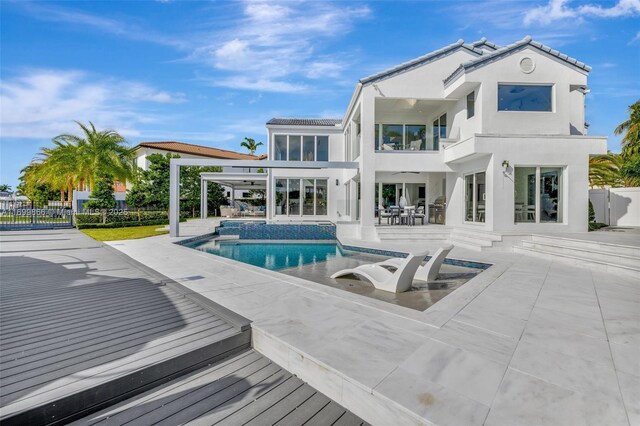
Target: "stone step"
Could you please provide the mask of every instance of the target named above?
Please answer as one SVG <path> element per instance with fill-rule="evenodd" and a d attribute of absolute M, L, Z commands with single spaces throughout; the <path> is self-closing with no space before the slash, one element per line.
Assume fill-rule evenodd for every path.
<path fill-rule="evenodd" d="M 629 276 L 640 279 L 640 267 L 633 267 L 610 263 L 599 260 L 587 259 L 574 255 L 563 253 L 554 253 L 532 247 L 516 246 L 513 249 L 515 253 L 519 253 L 537 257 L 571 264 L 575 266 L 581 266 L 602 272 L 609 272 L 622 275 Z"/>
<path fill-rule="evenodd" d="M 481 248 L 484 247 L 493 247 L 493 240 L 484 239 L 480 238 L 476 238 L 475 236 L 471 236 L 463 234 L 452 234 L 450 238 L 454 245 L 464 244 L 473 246 Z"/>
<path fill-rule="evenodd" d="M 584 260 L 605 262 L 610 264 L 624 266 L 640 268 L 640 256 L 631 256 L 619 253 L 614 254 L 609 252 L 604 252 L 585 244 L 581 247 L 578 245 L 560 245 L 555 242 L 541 242 L 535 239 L 531 241 L 523 241 L 522 246 L 526 248 L 531 248 L 536 250 L 553 254 L 560 254 L 577 258 Z"/>
<path fill-rule="evenodd" d="M 502 235 L 491 232 L 478 230 L 468 229 L 456 229 L 451 232 L 452 237 L 456 236 L 460 236 L 468 238 L 475 238 L 479 240 L 482 240 L 495 242 L 502 241 Z"/>
<path fill-rule="evenodd" d="M 629 246 L 621 244 L 616 244 L 578 239 L 568 237 L 533 234 L 532 237 L 532 241 L 537 242 L 562 246 L 567 247 L 573 247 L 584 250 L 590 249 L 602 253 L 606 253 L 610 254 L 632 256 L 640 258 L 640 247 Z"/>

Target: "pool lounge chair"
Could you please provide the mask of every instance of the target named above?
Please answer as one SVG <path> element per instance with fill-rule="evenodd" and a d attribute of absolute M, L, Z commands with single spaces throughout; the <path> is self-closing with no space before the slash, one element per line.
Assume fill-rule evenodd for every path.
<path fill-rule="evenodd" d="M 410 289 L 415 275 L 423 259 L 428 255 L 427 251 L 415 254 L 411 254 L 399 263 L 395 272 L 392 272 L 385 268 L 376 264 L 367 264 L 352 268 L 344 269 L 331 275 L 332 279 L 352 274 L 373 284 L 376 289 L 397 293 L 403 292 Z"/>
<path fill-rule="evenodd" d="M 436 252 L 424 266 L 419 266 L 418 270 L 415 276 L 415 279 L 428 282 L 436 280 L 443 262 L 446 257 L 453 248 L 453 245 L 449 244 L 438 249 Z M 401 258 L 391 258 L 376 264 L 382 267 L 388 267 L 399 268 L 405 259 Z"/>

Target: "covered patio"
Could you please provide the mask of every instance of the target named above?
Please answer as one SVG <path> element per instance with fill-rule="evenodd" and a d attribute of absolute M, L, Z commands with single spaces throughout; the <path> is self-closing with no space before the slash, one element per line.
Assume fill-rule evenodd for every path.
<path fill-rule="evenodd" d="M 268 175 L 267 173 L 244 173 L 240 172 L 230 173 L 205 172 L 201 174 L 201 218 L 205 220 L 208 216 L 208 182 L 214 182 L 224 187 L 230 188 L 230 200 L 232 207 L 235 202 L 235 190 L 262 190 L 266 191 Z"/>

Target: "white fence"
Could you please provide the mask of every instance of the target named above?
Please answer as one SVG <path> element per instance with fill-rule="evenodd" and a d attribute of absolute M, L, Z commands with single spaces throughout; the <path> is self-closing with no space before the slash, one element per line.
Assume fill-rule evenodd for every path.
<path fill-rule="evenodd" d="M 617 226 L 640 226 L 640 187 L 633 187 L 631 188 L 615 188 L 595 189 L 589 190 L 589 198 L 593 206 L 596 217 L 596 222 L 604 223 L 608 225 Z"/>

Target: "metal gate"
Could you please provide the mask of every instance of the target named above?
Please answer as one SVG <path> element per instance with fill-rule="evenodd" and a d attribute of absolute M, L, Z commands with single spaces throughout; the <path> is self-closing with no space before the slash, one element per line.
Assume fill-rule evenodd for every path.
<path fill-rule="evenodd" d="M 22 207 L 10 209 L 0 209 L 0 230 L 21 230 L 44 229 L 73 228 L 73 211 L 69 208 L 51 208 L 53 207 L 41 208 Z"/>

